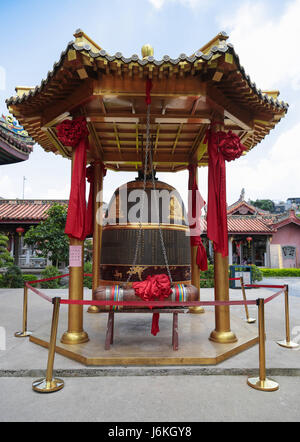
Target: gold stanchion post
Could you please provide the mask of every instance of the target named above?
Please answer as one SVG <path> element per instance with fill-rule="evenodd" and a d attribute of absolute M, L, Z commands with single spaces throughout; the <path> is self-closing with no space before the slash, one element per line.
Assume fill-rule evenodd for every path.
<path fill-rule="evenodd" d="M 265 343 L 265 327 L 264 304 L 264 299 L 258 299 L 257 302 L 258 307 L 259 325 L 259 377 L 249 378 L 247 382 L 249 386 L 257 390 L 269 392 L 275 391 L 279 389 L 279 385 L 276 381 L 266 378 L 266 366 Z"/>
<path fill-rule="evenodd" d="M 248 307 L 245 303 L 245 307 L 246 319 L 249 324 L 252 324 L 256 322 L 256 319 L 252 318 L 250 318 L 249 313 Z M 244 281 L 243 277 L 240 278 L 242 291 L 243 296 L 243 300 L 246 302 L 247 301 L 245 288 Z"/>
<path fill-rule="evenodd" d="M 64 381 L 60 379 L 53 379 L 53 369 L 54 363 L 56 342 L 57 336 L 57 332 L 59 316 L 60 304 L 61 299 L 57 297 L 53 299 L 53 311 L 51 331 L 49 350 L 48 357 L 48 361 L 46 374 L 46 378 L 40 379 L 33 382 L 32 387 L 34 391 L 41 393 L 50 393 L 55 392 L 61 390 L 64 386 Z"/>
<path fill-rule="evenodd" d="M 21 332 L 17 332 L 15 333 L 15 337 L 20 338 L 28 337 L 32 335 L 32 332 L 28 331 L 27 328 L 27 322 L 28 302 L 28 288 L 25 284 L 24 288 L 23 307 L 23 327 Z"/>
<path fill-rule="evenodd" d="M 279 341 L 276 343 L 282 347 L 287 348 L 294 349 L 299 347 L 299 345 L 291 340 L 290 335 L 290 328 L 289 309 L 289 291 L 288 284 L 285 289 L 285 315 L 286 335 L 286 339 L 282 341 Z"/>

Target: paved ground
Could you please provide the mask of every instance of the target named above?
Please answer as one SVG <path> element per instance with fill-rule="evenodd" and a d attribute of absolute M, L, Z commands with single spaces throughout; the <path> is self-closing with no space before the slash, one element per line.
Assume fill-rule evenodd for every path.
<path fill-rule="evenodd" d="M 73 378 L 68 380 L 64 389 L 51 395 L 42 395 L 31 392 L 31 381 L 26 378 L 0 378 L 1 399 L 0 412 L 0 421 L 82 421 L 105 422 L 141 422 L 145 421 L 162 422 L 249 421 L 299 421 L 300 411 L 300 381 L 292 377 L 280 377 L 276 379 L 280 384 L 280 390 L 272 393 L 259 392 L 248 387 L 245 377 L 202 376 L 148 377 L 122 377 Z"/>
<path fill-rule="evenodd" d="M 55 360 L 55 367 L 59 375 L 65 379 L 66 386 L 61 392 L 45 396 L 32 392 L 31 385 L 33 379 L 44 375 L 47 357 L 47 351 L 23 339 L 14 338 L 14 331 L 20 330 L 22 321 L 22 289 L 10 290 L 0 289 L 0 327 L 6 331 L 6 350 L 0 350 L 0 421 L 51 421 L 56 420 L 72 421 L 76 420 L 93 421 L 131 421 L 135 422 L 150 421 L 253 421 L 299 420 L 300 394 L 300 351 L 283 349 L 274 342 L 285 337 L 284 310 L 284 300 L 281 296 L 266 306 L 267 360 L 268 375 L 274 377 L 280 384 L 280 391 L 273 393 L 264 393 L 253 390 L 246 385 L 247 375 L 257 375 L 258 361 L 258 346 L 254 347 L 216 366 L 208 367 L 111 367 L 102 368 L 87 367 L 58 355 Z M 300 278 L 286 278 L 275 281 L 268 280 L 263 282 L 288 282 L 290 287 L 290 313 L 292 338 L 300 344 Z M 28 321 L 30 330 L 37 330 L 46 322 L 50 322 L 52 306 L 33 294 L 30 296 Z M 263 289 L 246 290 L 248 299 L 255 299 L 268 296 L 275 290 Z M 202 299 L 211 300 L 213 295 L 211 289 L 203 289 Z M 236 316 L 244 317 L 244 307 L 235 307 L 231 309 Z M 240 290 L 230 290 L 231 299 L 241 299 Z M 66 297 L 66 291 L 48 291 L 53 297 L 53 293 Z M 250 306 L 250 315 L 256 317 L 258 308 Z M 90 297 L 90 291 L 86 290 L 86 298 Z M 4 344 L 0 334 L 0 347 Z"/>

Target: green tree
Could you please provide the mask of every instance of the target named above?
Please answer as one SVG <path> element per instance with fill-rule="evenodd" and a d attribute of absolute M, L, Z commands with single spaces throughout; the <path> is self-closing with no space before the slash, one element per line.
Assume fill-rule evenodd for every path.
<path fill-rule="evenodd" d="M 8 267 L 8 268 L 2 279 L 1 284 L 4 288 L 20 288 L 24 287 L 24 281 L 21 269 L 18 266 L 12 265 Z"/>
<path fill-rule="evenodd" d="M 57 267 L 60 262 L 67 262 L 69 254 L 69 244 L 68 237 L 64 232 L 67 214 L 67 207 L 56 204 L 49 209 L 47 219 L 34 227 L 32 226 L 26 233 L 24 239 L 26 244 L 34 247 L 38 256 L 50 259 Z"/>
<path fill-rule="evenodd" d="M 273 201 L 268 199 L 266 199 L 262 200 L 250 201 L 251 204 L 256 207 L 269 212 L 274 213 L 275 209 L 275 205 Z"/>
<path fill-rule="evenodd" d="M 7 248 L 8 242 L 9 241 L 8 237 L 1 233 L 0 234 L 0 268 L 6 267 L 13 264 L 13 259 L 10 254 Z"/>

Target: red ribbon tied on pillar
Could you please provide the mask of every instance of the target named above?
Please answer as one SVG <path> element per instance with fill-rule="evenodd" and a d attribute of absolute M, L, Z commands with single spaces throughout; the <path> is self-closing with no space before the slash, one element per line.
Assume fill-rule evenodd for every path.
<path fill-rule="evenodd" d="M 95 192 L 94 184 L 95 170 L 95 164 L 98 162 L 93 162 L 86 170 L 86 176 L 87 180 L 90 184 L 90 187 L 88 203 L 86 217 L 86 231 L 85 229 L 86 236 L 89 236 L 93 234 L 94 230 L 94 224 L 95 220 L 94 211 L 94 205 L 96 197 Z M 102 163 L 103 162 L 100 162 L 102 171 L 101 172 L 103 177 L 107 176 L 106 175 L 106 169 Z"/>
<path fill-rule="evenodd" d="M 225 161 L 232 161 L 240 157 L 246 149 L 241 143 L 239 137 L 231 131 L 227 133 L 222 131 L 216 132 L 212 132 L 212 126 L 219 123 L 213 123 L 207 133 L 205 142 L 208 142 L 209 165 L 208 180 L 208 199 L 207 222 L 207 232 L 208 238 L 214 242 L 214 247 L 215 251 L 221 253 L 223 257 L 228 256 L 228 235 L 227 214 L 226 191 L 226 170 Z"/>
<path fill-rule="evenodd" d="M 243 153 L 245 150 L 246 152 L 246 147 L 240 142 L 240 138 L 235 134 L 231 131 L 227 132 L 229 133 L 222 132 L 218 132 L 217 134 L 219 138 L 219 149 L 223 156 L 225 160 L 229 162 L 239 158 Z"/>
<path fill-rule="evenodd" d="M 59 140 L 66 146 L 71 146 L 75 151 L 71 184 L 71 187 L 65 233 L 70 237 L 83 241 L 86 237 L 86 181 L 86 152 L 89 147 L 88 138 L 88 134 L 89 134 L 85 117 L 79 117 L 72 120 L 66 120 L 56 127 Z"/>
<path fill-rule="evenodd" d="M 205 202 L 200 194 L 196 180 L 196 176 L 197 164 L 190 164 L 188 168 L 189 172 L 189 180 L 188 187 L 189 191 L 192 191 L 192 195 L 189 196 L 189 206 L 188 210 L 190 229 L 190 241 L 192 247 L 198 246 L 196 260 L 198 266 L 201 271 L 208 271 L 207 256 L 206 251 L 201 239 L 201 212 L 206 203 Z"/>
<path fill-rule="evenodd" d="M 62 144 L 75 148 L 77 147 L 80 141 L 85 140 L 89 133 L 88 130 L 85 117 L 78 117 L 72 120 L 66 120 L 57 126 L 57 131 L 58 137 Z"/>
<path fill-rule="evenodd" d="M 164 274 L 158 274 L 160 275 L 148 276 L 146 280 L 141 282 L 135 282 L 132 286 L 135 291 L 136 296 L 140 297 L 143 301 L 161 301 L 170 296 L 172 292 L 170 280 L 168 276 Z M 152 327 L 151 333 L 156 336 L 159 331 L 159 313 L 153 314 Z"/>

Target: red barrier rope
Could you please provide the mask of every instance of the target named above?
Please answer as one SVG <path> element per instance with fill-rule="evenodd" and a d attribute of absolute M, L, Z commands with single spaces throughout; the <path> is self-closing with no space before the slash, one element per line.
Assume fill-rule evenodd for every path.
<path fill-rule="evenodd" d="M 35 284 L 44 282 L 48 282 L 49 281 L 58 279 L 69 276 L 69 274 L 65 274 L 67 275 L 61 275 L 45 279 L 37 280 L 33 281 L 29 281 L 28 284 Z"/>
<path fill-rule="evenodd" d="M 210 306 L 251 305 L 256 305 L 256 300 L 250 301 L 205 301 L 183 302 L 177 302 L 155 301 L 151 302 L 147 301 L 98 301 L 74 300 L 70 300 L 62 299 L 60 304 L 73 305 L 86 305 L 109 306 L 118 306 L 147 307 L 151 308 L 160 307 L 183 307 Z"/>
<path fill-rule="evenodd" d="M 41 292 L 35 288 L 29 285 L 29 283 L 25 283 L 26 287 L 31 290 L 36 294 L 47 301 L 51 303 L 52 303 L 52 299 L 53 298 L 49 297 Z"/>
<path fill-rule="evenodd" d="M 245 287 L 262 288 L 280 288 L 282 289 L 286 287 L 286 285 L 262 285 L 248 284 L 244 284 Z"/>
<path fill-rule="evenodd" d="M 284 293 L 285 289 L 283 289 L 281 290 L 268 298 L 265 299 L 265 304 L 269 303 L 271 301 L 283 293 Z"/>
<path fill-rule="evenodd" d="M 29 284 L 35 284 L 39 283 L 46 282 L 62 278 L 70 276 L 70 274 L 64 274 L 66 275 L 61 275 L 45 279 L 38 280 L 26 282 Z M 85 277 L 91 277 L 94 275 L 90 274 L 84 274 Z"/>
<path fill-rule="evenodd" d="M 202 282 L 209 281 L 213 281 L 214 279 L 214 277 L 211 278 L 203 279 L 201 277 L 200 282 L 200 283 Z M 229 281 L 240 281 L 240 278 L 229 278 Z"/>
<path fill-rule="evenodd" d="M 147 307 L 151 308 L 160 307 L 185 307 L 208 306 L 220 306 L 251 305 L 256 305 L 256 300 L 250 301 L 200 301 L 181 303 L 183 302 L 175 302 L 157 301 L 153 302 L 145 301 L 147 302 L 139 301 L 99 301 L 69 300 L 61 299 L 61 304 L 70 305 L 87 305 L 110 306 L 118 306 Z M 26 287 L 42 298 L 52 303 L 52 299 L 35 288 L 30 285 L 63 278 L 69 276 L 69 274 L 65 274 L 45 279 L 27 282 L 25 284 Z M 265 285 L 245 284 L 245 287 L 262 288 L 281 288 L 281 290 L 265 300 L 265 304 L 270 302 L 284 292 L 286 285 Z M 229 278 L 230 281 L 235 280 L 240 280 L 240 278 Z M 92 277 L 92 274 L 84 274 L 85 277 Z M 200 281 L 207 281 L 210 279 L 203 279 Z"/>

